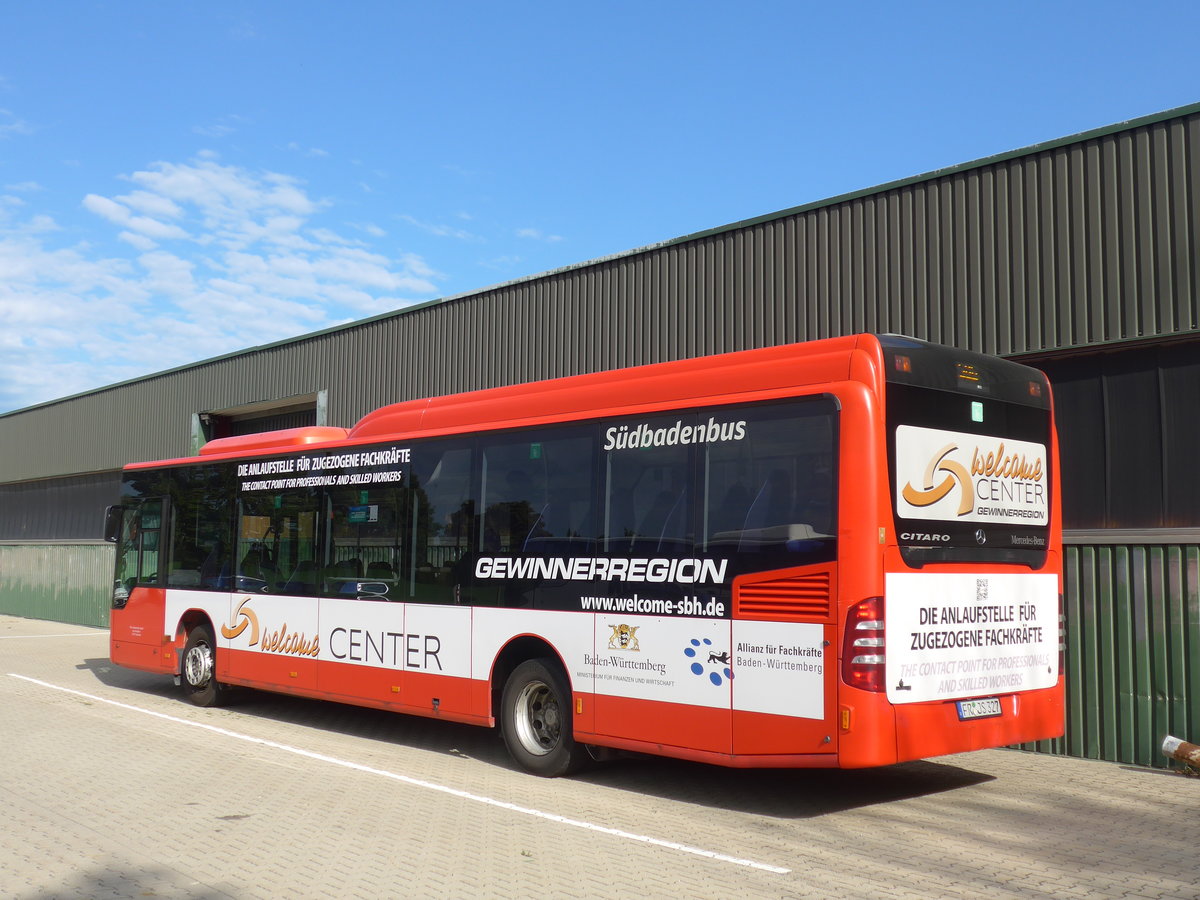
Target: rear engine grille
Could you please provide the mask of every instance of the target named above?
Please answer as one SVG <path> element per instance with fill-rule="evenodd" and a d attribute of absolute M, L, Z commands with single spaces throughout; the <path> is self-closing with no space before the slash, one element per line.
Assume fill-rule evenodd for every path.
<path fill-rule="evenodd" d="M 734 618 L 787 621 L 820 619 L 827 620 L 830 616 L 832 589 L 832 571 L 824 571 L 815 573 L 742 585 L 735 597 Z"/>

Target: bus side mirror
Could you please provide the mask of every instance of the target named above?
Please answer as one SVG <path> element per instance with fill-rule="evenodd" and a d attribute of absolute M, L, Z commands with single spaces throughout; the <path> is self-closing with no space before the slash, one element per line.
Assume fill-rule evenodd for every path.
<path fill-rule="evenodd" d="M 104 540 L 111 543 L 115 543 L 119 540 L 122 528 L 123 516 L 126 508 L 119 505 L 111 505 L 106 508 L 105 515 Z"/>

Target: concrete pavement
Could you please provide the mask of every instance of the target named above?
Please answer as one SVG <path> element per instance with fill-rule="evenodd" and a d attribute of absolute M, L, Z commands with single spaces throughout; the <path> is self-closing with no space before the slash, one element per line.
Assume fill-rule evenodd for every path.
<path fill-rule="evenodd" d="M 0 896 L 17 898 L 98 897 L 493 897 L 1098 898 L 1200 898 L 1200 862 L 1195 839 L 1200 820 L 1200 778 L 998 749 L 864 772 L 734 771 L 667 760 L 630 760 L 603 766 L 570 780 L 543 780 L 515 770 L 495 733 L 477 728 L 248 691 L 235 706 L 207 711 L 186 704 L 168 678 L 118 669 L 107 661 L 107 631 L 0 615 Z"/>

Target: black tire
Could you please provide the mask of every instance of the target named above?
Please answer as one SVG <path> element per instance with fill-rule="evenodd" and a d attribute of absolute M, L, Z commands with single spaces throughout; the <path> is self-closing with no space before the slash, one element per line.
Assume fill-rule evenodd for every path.
<path fill-rule="evenodd" d="M 206 625 L 197 625 L 191 629 L 182 654 L 180 668 L 181 684 L 188 701 L 200 707 L 210 707 L 222 705 L 227 698 L 228 691 L 216 678 L 216 644 L 211 629 Z"/>
<path fill-rule="evenodd" d="M 573 734 L 572 696 L 565 677 L 556 663 L 546 659 L 533 659 L 520 664 L 508 678 L 504 688 L 501 707 L 501 731 L 509 753 L 520 766 L 531 773 L 545 777 L 557 777 L 570 774 L 581 768 L 590 760 L 586 748 L 575 742 Z"/>

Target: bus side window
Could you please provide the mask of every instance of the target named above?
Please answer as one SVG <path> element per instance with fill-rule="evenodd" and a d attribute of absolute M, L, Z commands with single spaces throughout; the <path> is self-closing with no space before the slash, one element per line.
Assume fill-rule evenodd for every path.
<path fill-rule="evenodd" d="M 266 592 L 273 588 L 277 579 L 273 553 L 274 533 L 272 517 L 271 498 L 255 496 L 243 498 L 240 502 L 234 555 L 235 569 L 235 580 L 232 590 L 259 593 Z"/>
<path fill-rule="evenodd" d="M 620 432 L 604 459 L 604 549 L 611 554 L 642 556 L 683 556 L 693 553 L 694 524 L 693 520 L 695 443 L 683 442 L 677 435 L 699 433 L 701 426 L 695 426 L 696 416 L 675 414 L 662 419 L 652 418 L 641 420 Z"/>
<path fill-rule="evenodd" d="M 410 578 L 407 593 L 411 599 L 424 602 L 463 603 L 462 588 L 470 573 L 472 539 L 478 528 L 476 504 L 471 492 L 473 445 L 467 441 L 432 442 L 414 449 L 410 501 L 414 506 L 409 549 Z"/>
<path fill-rule="evenodd" d="M 321 495 L 316 491 L 303 488 L 286 491 L 276 499 L 275 514 L 273 518 L 274 552 L 267 561 L 273 567 L 278 586 L 273 592 L 301 596 L 317 596 L 320 586 L 320 562 L 318 548 L 321 502 Z M 271 575 L 264 573 L 264 577 L 269 583 Z"/>
<path fill-rule="evenodd" d="M 542 431 L 533 431 L 486 440 L 482 447 L 481 486 L 484 514 L 480 551 L 485 554 L 541 555 L 546 556 L 583 555 L 593 553 L 596 528 L 593 514 L 595 439 L 591 426 L 560 426 Z"/>
<path fill-rule="evenodd" d="M 170 507 L 171 525 L 171 543 L 166 584 L 175 587 L 210 590 L 230 590 L 232 554 L 229 545 L 231 499 L 217 467 L 206 467 L 174 472 Z"/>
<path fill-rule="evenodd" d="M 532 556 L 565 558 L 594 555 L 596 532 L 594 512 L 596 443 L 594 425 L 562 425 L 547 428 L 485 437 L 480 441 L 479 492 L 483 514 L 477 546 L 480 557 L 519 557 Z M 477 605 L 512 607 L 537 606 L 546 590 L 555 590 L 541 578 L 499 579 L 474 576 L 469 601 Z"/>
<path fill-rule="evenodd" d="M 397 601 L 405 599 L 408 589 L 409 547 L 412 518 L 409 508 L 409 492 L 406 487 L 376 486 L 368 489 L 339 488 L 328 491 L 325 498 L 329 528 L 324 550 L 322 577 L 322 592 L 325 596 Z"/>
<path fill-rule="evenodd" d="M 746 435 L 740 440 L 711 443 L 704 448 L 704 547 L 708 552 L 750 554 L 760 558 L 746 565 L 796 565 L 830 556 L 836 531 L 836 413 L 830 401 L 816 397 L 742 408 Z M 762 554 L 775 554 L 778 562 L 762 559 Z"/>
<path fill-rule="evenodd" d="M 320 494 L 306 487 L 269 495 L 243 498 L 240 503 L 235 554 L 236 566 L 236 591 L 314 596 L 318 592 L 320 571 L 318 553 Z"/>

